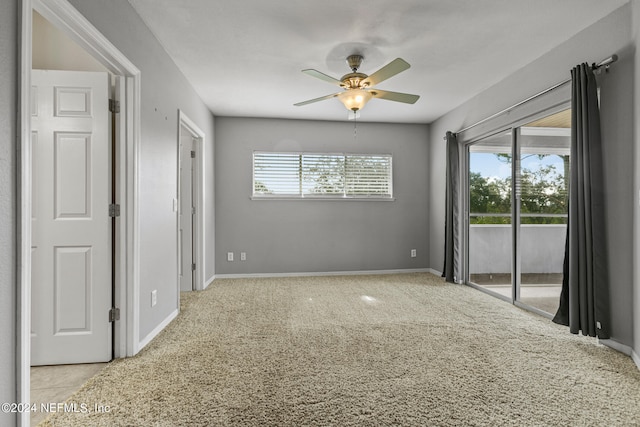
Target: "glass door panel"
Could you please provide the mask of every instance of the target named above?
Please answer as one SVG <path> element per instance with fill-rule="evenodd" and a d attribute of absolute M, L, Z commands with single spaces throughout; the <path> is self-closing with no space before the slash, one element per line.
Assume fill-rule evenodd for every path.
<path fill-rule="evenodd" d="M 469 281 L 512 300 L 512 192 L 511 188 L 512 174 L 512 137 L 510 131 L 491 136 L 469 146 L 468 157 L 468 260 Z"/>
<path fill-rule="evenodd" d="M 520 279 L 520 287 L 517 293 L 519 302 L 554 315 L 558 307 L 562 281 L 562 271 L 567 227 L 570 137 L 571 133 L 570 110 L 566 110 L 522 126 L 519 130 L 518 143 L 520 150 L 520 164 L 518 178 L 520 185 L 519 209 L 520 213 L 519 224 L 518 252 Z"/>

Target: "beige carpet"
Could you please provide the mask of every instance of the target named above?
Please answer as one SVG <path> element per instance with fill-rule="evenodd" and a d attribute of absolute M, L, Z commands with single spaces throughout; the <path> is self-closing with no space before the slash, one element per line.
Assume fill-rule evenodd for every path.
<path fill-rule="evenodd" d="M 447 284 L 429 273 L 375 276 L 217 280 L 205 292 L 182 294 L 182 311 L 179 317 L 138 356 L 111 363 L 68 401 L 89 406 L 89 413 L 56 413 L 42 424 L 48 426 L 357 426 L 365 425 L 446 426 L 640 426 L 640 372 L 629 357 L 597 344 L 594 339 L 574 336 L 565 328 L 468 287 Z M 109 413 L 94 413 L 94 404 L 110 406 Z"/>

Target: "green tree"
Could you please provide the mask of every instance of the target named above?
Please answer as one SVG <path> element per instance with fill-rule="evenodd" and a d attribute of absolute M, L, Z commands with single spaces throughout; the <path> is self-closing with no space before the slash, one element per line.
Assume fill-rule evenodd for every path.
<path fill-rule="evenodd" d="M 317 157 L 309 156 L 303 156 L 302 174 L 303 180 L 303 187 L 306 193 L 334 195 L 344 193 L 344 156 L 330 156 L 326 155 Z"/>
<path fill-rule="evenodd" d="M 555 166 L 549 165 L 533 170 L 523 169 L 521 175 L 521 201 L 520 205 L 522 214 L 567 214 L 567 200 L 566 180 L 564 174 L 559 172 Z M 533 217 L 522 217 L 522 223 L 533 224 L 562 224 L 566 223 L 566 218 L 562 217 L 551 217 L 531 216 Z"/>
<path fill-rule="evenodd" d="M 390 172 L 390 165 L 388 157 L 348 155 L 346 158 L 346 193 L 349 195 L 371 195 L 390 194 L 390 190 L 387 178 Z"/>
<path fill-rule="evenodd" d="M 520 176 L 520 204 L 521 214 L 567 214 L 568 204 L 569 156 L 560 156 L 563 161 L 563 169 L 561 173 L 554 165 L 548 165 L 533 170 L 522 168 Z M 469 176 L 469 192 L 470 212 L 475 214 L 490 213 L 510 214 L 511 210 L 511 179 L 487 178 L 483 177 L 478 173 L 471 172 Z M 520 221 L 524 224 L 566 224 L 566 217 L 523 216 Z M 510 224 L 510 217 L 475 216 L 471 218 L 471 224 Z M 496 153 L 496 157 L 504 163 L 511 164 L 511 154 Z M 536 156 L 541 160 L 550 155 L 540 154 L 531 154 Z"/>
<path fill-rule="evenodd" d="M 273 194 L 273 193 L 263 182 L 259 181 L 255 181 L 254 186 L 254 193 L 259 194 Z"/>
<path fill-rule="evenodd" d="M 483 177 L 480 173 L 471 172 L 469 176 L 469 191 L 470 213 L 477 213 L 502 214 L 509 214 L 511 211 L 511 178 L 504 179 L 490 178 Z M 510 223 L 510 217 L 490 216 L 480 216 L 470 218 L 473 224 L 506 224 Z"/>

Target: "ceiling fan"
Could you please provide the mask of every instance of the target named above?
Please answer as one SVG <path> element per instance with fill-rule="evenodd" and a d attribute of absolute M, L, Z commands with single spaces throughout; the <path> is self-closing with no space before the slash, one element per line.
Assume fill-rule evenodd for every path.
<path fill-rule="evenodd" d="M 294 104 L 296 106 L 301 106 L 336 97 L 343 103 L 348 110 L 355 112 L 363 108 L 366 103 L 372 98 L 376 98 L 404 103 L 413 104 L 419 99 L 418 95 L 387 91 L 373 88 L 377 84 L 410 68 L 409 64 L 401 58 L 397 58 L 370 75 L 358 72 L 364 58 L 362 55 L 355 54 L 347 57 L 346 60 L 352 72 L 344 75 L 341 79 L 337 79 L 314 69 L 306 69 L 301 72 L 341 87 L 344 91 Z"/>

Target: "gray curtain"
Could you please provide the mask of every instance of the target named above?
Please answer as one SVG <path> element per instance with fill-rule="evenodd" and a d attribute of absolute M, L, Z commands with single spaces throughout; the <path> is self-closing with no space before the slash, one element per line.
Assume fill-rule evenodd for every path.
<path fill-rule="evenodd" d="M 445 252 L 442 278 L 443 276 L 447 282 L 455 282 L 458 272 L 458 197 L 459 175 L 459 159 L 458 144 L 456 135 L 451 132 L 447 132 L 446 135 L 446 198 L 445 205 L 446 209 L 445 216 Z"/>
<path fill-rule="evenodd" d="M 610 319 L 608 269 L 606 248 L 604 187 L 602 157 L 602 144 L 599 113 L 597 86 L 592 67 L 586 64 L 582 64 L 572 69 L 572 125 L 571 148 L 571 172 L 569 190 L 569 212 L 562 292 L 558 311 L 553 321 L 561 324 L 568 325 L 571 333 L 579 333 L 604 339 L 609 338 Z"/>

